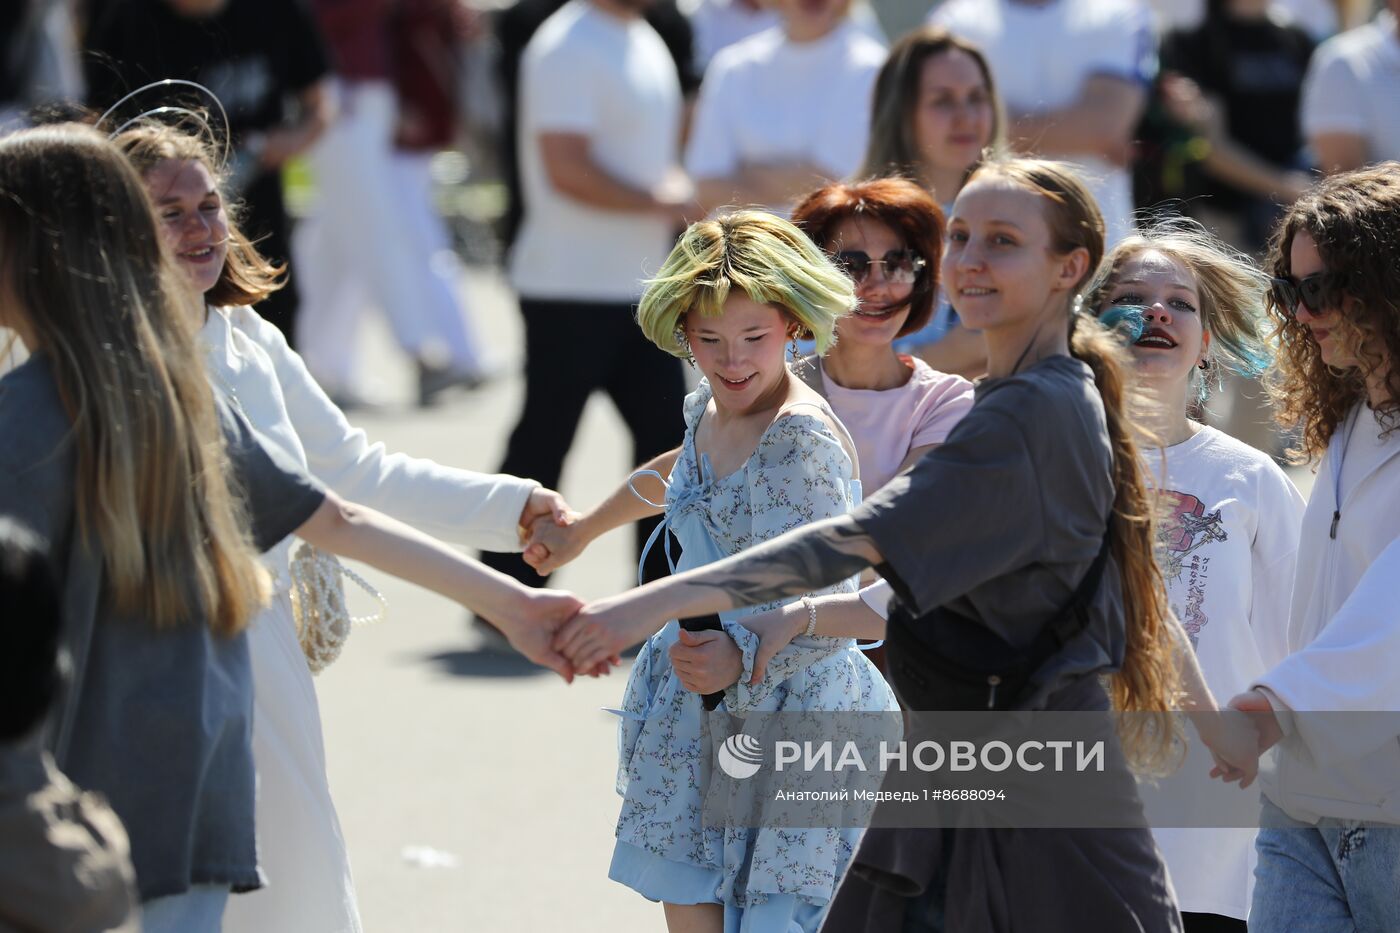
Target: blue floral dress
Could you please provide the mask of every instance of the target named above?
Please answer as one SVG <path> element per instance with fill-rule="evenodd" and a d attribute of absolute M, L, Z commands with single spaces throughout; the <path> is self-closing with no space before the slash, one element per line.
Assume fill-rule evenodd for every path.
<path fill-rule="evenodd" d="M 701 698 L 685 690 L 670 665 L 668 650 L 677 639 L 678 623 L 673 619 L 647 642 L 632 669 L 620 712 L 618 790 L 623 799 L 610 877 L 654 900 L 679 904 L 718 903 L 725 906 L 725 933 L 796 933 L 816 930 L 859 838 L 859 829 L 792 829 L 704 828 L 700 817 L 711 765 Z M 743 467 L 724 477 L 714 477 L 707 458 L 697 457 L 693 436 L 712 393 L 704 381 L 685 401 L 686 435 L 665 494 L 666 522 L 684 549 L 676 569 L 686 570 L 729 556 L 804 524 L 849 512 L 860 497 L 850 456 L 825 420 L 799 409 L 779 414 Z M 776 603 L 720 614 L 726 631 L 743 651 L 744 675 L 726 691 L 723 708 L 734 714 L 782 711 L 893 711 L 899 708 L 885 680 L 849 639 L 799 637 L 773 660 L 761 684 L 749 686 L 758 639 L 735 620 L 781 604 Z M 808 595 L 854 592 L 853 579 Z"/>

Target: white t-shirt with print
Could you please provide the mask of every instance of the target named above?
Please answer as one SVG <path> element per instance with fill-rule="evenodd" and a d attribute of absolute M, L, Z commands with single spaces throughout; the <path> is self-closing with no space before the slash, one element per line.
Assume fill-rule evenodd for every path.
<path fill-rule="evenodd" d="M 1329 39 L 1316 50 L 1305 78 L 1300 108 L 1303 133 L 1308 139 L 1321 134 L 1340 133 L 1364 136 L 1368 144 L 1367 161 L 1400 160 L 1400 39 L 1395 18 L 1386 10 L 1372 22 Z"/>
<path fill-rule="evenodd" d="M 1304 500 L 1288 478 L 1267 455 L 1213 428 L 1203 427 L 1191 439 L 1165 450 L 1166 480 L 1158 485 L 1168 500 L 1168 517 L 1159 529 L 1159 555 L 1172 607 L 1191 638 L 1206 682 L 1219 703 L 1227 702 L 1286 656 L 1289 606 Z M 1254 857 L 1253 829 L 1160 829 L 1155 831 L 1183 911 L 1211 913 L 1245 919 L 1252 894 Z M 1202 794 L 1224 794 L 1249 817 L 1260 809 L 1257 785 L 1246 790 L 1208 778 L 1209 763 L 1191 760 L 1183 777 Z M 1144 454 L 1154 474 L 1160 476 L 1162 451 L 1148 449 Z"/>
<path fill-rule="evenodd" d="M 929 20 L 981 46 L 991 65 L 1000 94 L 1011 112 L 1038 113 L 1070 107 L 1079 97 L 1087 78 L 1107 75 L 1146 85 L 1155 72 L 1155 44 L 1150 11 L 1140 0 L 1054 0 L 1040 5 L 1007 0 L 949 0 L 931 13 Z M 1064 156 L 1078 167 L 1104 214 L 1110 246 L 1133 229 L 1133 204 L 1130 172 L 1093 156 Z M 1061 157 L 1055 152 L 1044 152 L 1045 157 Z"/>
<path fill-rule="evenodd" d="M 674 244 L 670 222 L 659 214 L 606 210 L 585 204 L 554 189 L 547 176 L 536 136 L 544 131 L 587 135 L 591 157 L 613 178 L 636 189 L 653 190 L 677 164 L 683 100 L 674 61 L 658 34 L 641 18 L 623 20 L 600 11 L 587 0 L 570 0 L 545 22 L 527 45 L 521 64 L 518 143 L 521 160 L 524 218 L 510 261 L 510 280 L 522 297 L 586 301 L 632 301 L 640 294 L 642 279 L 656 272 Z"/>
<path fill-rule="evenodd" d="M 720 51 L 706 70 L 697 102 L 686 158 L 686 170 L 697 180 L 730 177 L 746 163 L 762 164 L 806 160 L 814 163 L 836 180 L 847 178 L 861 166 L 868 136 L 873 82 L 886 57 L 886 49 L 848 20 L 824 38 L 795 44 L 778 28 L 759 33 Z M 789 205 L 768 205 L 769 209 L 786 217 Z"/>

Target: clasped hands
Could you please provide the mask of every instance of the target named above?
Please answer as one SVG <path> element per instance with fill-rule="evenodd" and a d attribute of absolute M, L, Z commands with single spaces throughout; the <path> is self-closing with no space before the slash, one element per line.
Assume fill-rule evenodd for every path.
<path fill-rule="evenodd" d="M 599 677 L 621 663 L 621 652 L 649 636 L 661 620 L 650 619 L 631 592 L 585 605 L 570 592 L 538 590 L 539 612 L 527 645 L 511 640 L 530 658 L 555 670 L 569 682 L 577 674 Z M 1197 730 L 1215 760 L 1210 776 L 1248 788 L 1257 777 L 1260 756 L 1280 740 L 1283 734 L 1267 696 L 1256 689 L 1234 696 L 1225 709 L 1196 716 Z M 591 538 L 557 492 L 537 489 L 520 522 L 525 561 L 544 576 L 577 557 Z M 682 632 L 668 651 L 673 668 L 685 689 L 700 694 L 718 693 L 742 680 L 744 669 L 742 651 L 724 631 Z M 802 632 L 806 616 L 799 605 L 779 608 L 744 618 L 740 624 L 760 637 L 749 684 L 761 682 L 772 659 Z"/>
<path fill-rule="evenodd" d="M 621 663 L 621 652 L 650 636 L 665 619 L 654 617 L 632 592 L 586 604 L 571 593 L 557 590 L 535 590 L 522 597 L 525 604 L 513 608 L 514 621 L 501 626 L 516 648 L 532 660 L 556 671 L 569 682 L 575 675 L 601 676 Z M 519 522 L 524 560 L 543 577 L 576 558 L 590 542 L 594 534 L 556 492 L 537 489 Z M 737 682 L 743 675 L 743 657 L 736 643 L 721 631 L 683 633 L 671 649 L 671 661 L 685 687 L 697 693 L 716 693 Z M 746 618 L 743 625 L 761 636 L 751 682 L 761 682 L 768 662 L 800 631 L 780 609 Z"/>
<path fill-rule="evenodd" d="M 1241 788 L 1249 787 L 1257 777 L 1260 757 L 1281 739 L 1283 733 L 1271 703 L 1263 692 L 1253 689 L 1237 695 L 1229 701 L 1225 709 L 1201 714 L 1196 720 L 1198 731 L 1203 742 L 1211 753 L 1215 763 L 1209 775 L 1229 783 L 1238 782 Z"/>
<path fill-rule="evenodd" d="M 569 683 L 577 675 L 600 676 L 621 664 L 620 652 L 640 638 L 625 642 L 625 627 L 617 623 L 621 615 L 617 610 L 609 613 L 601 602 L 587 606 L 574 594 L 564 590 L 538 589 L 517 592 L 513 604 L 495 621 L 516 649 L 532 661 L 555 671 Z M 551 490 L 540 488 L 534 490 L 520 516 L 518 531 L 525 561 L 544 577 L 576 557 L 589 542 L 580 523 L 580 514 L 570 508 L 562 496 Z"/>

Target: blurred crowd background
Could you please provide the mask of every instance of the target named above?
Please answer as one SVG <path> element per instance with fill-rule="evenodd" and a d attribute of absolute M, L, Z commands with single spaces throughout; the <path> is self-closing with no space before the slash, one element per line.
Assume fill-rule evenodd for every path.
<path fill-rule="evenodd" d="M 147 82 L 179 77 L 207 86 L 227 109 L 229 179 L 262 252 L 289 265 L 292 284 L 257 309 L 288 335 L 320 383 L 346 408 L 376 404 L 374 381 L 357 343 L 365 317 L 380 314 L 417 370 L 420 405 L 500 376 L 500 359 L 480 337 L 461 285 L 464 263 L 503 267 L 525 315 L 528 398 L 502 469 L 555 484 L 585 400 L 596 389 L 610 394 L 631 431 L 638 463 L 673 445 L 681 432 L 671 397 L 679 366 L 632 333 L 628 310 L 680 227 L 726 204 L 760 204 L 783 214 L 797 197 L 830 179 L 899 173 L 925 183 L 945 207 L 989 146 L 1070 160 L 1090 179 L 1115 239 L 1150 211 L 1192 214 L 1247 254 L 1259 254 L 1277 213 L 1319 174 L 1400 157 L 1400 0 L 941 0 L 931 5 L 912 0 L 461 0 L 13 0 L 0 10 L 0 120 L 11 126 L 83 109 L 95 116 Z M 977 376 L 981 345 L 943 301 L 929 326 L 903 343 L 938 369 Z M 1283 451 L 1257 387 L 1231 385 L 1203 415 L 1274 455 Z M 209 109 L 209 100 L 178 86 L 141 94 L 113 113 L 112 125 L 162 104 Z M 500 567 L 534 580 L 514 556 Z"/>

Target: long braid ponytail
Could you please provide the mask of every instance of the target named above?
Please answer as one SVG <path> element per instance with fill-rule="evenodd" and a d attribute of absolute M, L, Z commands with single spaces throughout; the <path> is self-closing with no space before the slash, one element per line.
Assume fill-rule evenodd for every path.
<path fill-rule="evenodd" d="M 1134 714 L 1119 718 L 1119 732 L 1126 753 L 1137 771 L 1160 774 L 1177 765 L 1182 746 L 1179 719 L 1171 713 L 1179 701 L 1178 643 L 1172 622 L 1164 581 L 1156 560 L 1155 498 L 1150 488 L 1133 431 L 1135 394 L 1128 386 L 1126 351 L 1104 327 L 1081 311 L 1081 301 L 1077 296 L 1067 323 L 1071 355 L 1089 366 L 1102 399 L 1109 438 L 1114 495 L 1111 517 L 1111 551 L 1120 575 L 1127 644 L 1123 665 L 1110 679 L 1110 697 L 1115 711 Z M 1070 168 L 1060 163 L 1031 159 L 988 162 L 976 174 L 990 173 L 1020 185 L 1043 198 L 1054 249 L 1067 254 L 1082 248 L 1089 254 L 1088 269 L 1074 289 L 1085 288 L 1105 254 L 1104 222 L 1093 197 Z"/>
<path fill-rule="evenodd" d="M 1089 367 L 1103 401 L 1111 451 L 1114 486 L 1111 552 L 1120 574 L 1126 630 L 1126 649 L 1122 668 L 1110 678 L 1110 696 L 1114 710 L 1133 714 L 1119 719 L 1119 733 L 1126 750 L 1140 771 L 1158 773 L 1174 767 L 1181 748 L 1178 722 L 1169 711 L 1177 705 L 1179 674 L 1164 581 L 1156 556 L 1156 503 L 1134 435 L 1131 396 L 1126 379 L 1129 363 L 1120 341 L 1094 319 L 1076 312 L 1070 322 L 1070 353 Z"/>

